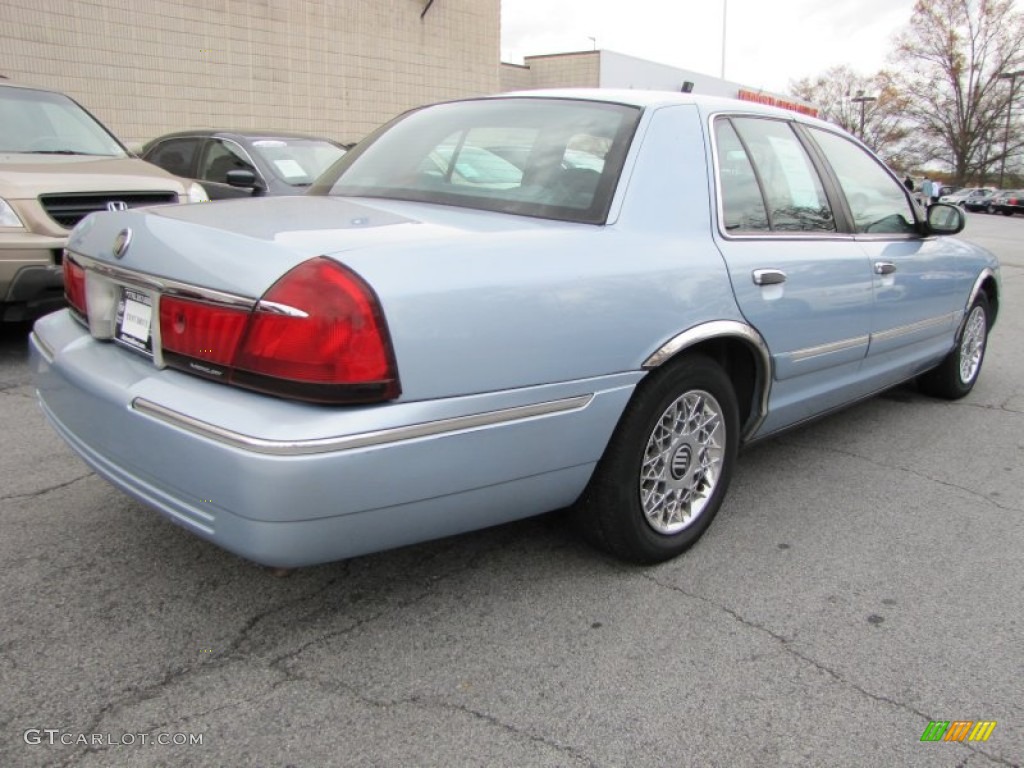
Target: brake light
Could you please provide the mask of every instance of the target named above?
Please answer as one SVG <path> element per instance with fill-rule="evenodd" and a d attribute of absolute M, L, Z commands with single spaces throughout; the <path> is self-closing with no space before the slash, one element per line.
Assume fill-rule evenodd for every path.
<path fill-rule="evenodd" d="M 87 315 L 87 306 L 84 268 L 74 262 L 66 256 L 63 261 L 63 277 L 66 299 L 73 308 L 85 318 Z"/>
<path fill-rule="evenodd" d="M 163 354 L 167 365 L 261 392 L 314 402 L 333 403 L 377 402 L 397 397 L 401 391 L 389 334 L 377 297 L 371 288 L 350 269 L 322 256 L 302 263 L 281 277 L 251 310 L 172 296 L 160 298 L 160 328 Z"/>
<path fill-rule="evenodd" d="M 242 309 L 172 296 L 163 296 L 160 302 L 160 325 L 162 346 L 165 356 L 178 355 L 195 360 L 214 364 L 223 368 L 230 366 L 237 350 L 239 340 L 250 314 L 249 309 Z"/>
<path fill-rule="evenodd" d="M 318 257 L 298 265 L 277 281 L 263 297 L 252 314 L 234 361 L 232 382 L 262 391 L 322 402 L 370 402 L 395 398 L 401 393 L 390 337 L 377 297 L 370 286 L 351 270 L 325 257 Z"/>

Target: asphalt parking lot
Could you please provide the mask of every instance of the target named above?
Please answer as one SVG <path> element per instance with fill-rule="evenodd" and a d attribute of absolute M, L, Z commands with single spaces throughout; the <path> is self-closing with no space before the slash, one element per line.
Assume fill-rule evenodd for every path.
<path fill-rule="evenodd" d="M 980 380 L 972 395 L 956 404 L 931 400 L 907 386 L 755 447 L 742 456 L 729 498 L 707 536 L 683 558 L 652 568 L 626 567 L 587 548 L 559 514 L 410 548 L 278 576 L 223 552 L 159 518 L 97 477 L 51 432 L 35 403 L 26 351 L 26 325 L 0 331 L 0 766 L 697 766 L 1020 766 L 1024 761 L 1024 428 L 1024 219 L 970 214 L 965 237 L 993 249 L 1002 259 L 1004 296 Z M 995 721 L 987 742 L 921 742 L 929 721 Z"/>

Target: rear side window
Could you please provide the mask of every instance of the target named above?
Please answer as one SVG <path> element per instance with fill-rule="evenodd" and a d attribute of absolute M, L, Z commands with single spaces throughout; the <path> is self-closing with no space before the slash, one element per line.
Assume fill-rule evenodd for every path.
<path fill-rule="evenodd" d="M 719 176 L 722 194 L 724 228 L 729 232 L 835 232 L 836 228 L 834 217 L 819 176 L 802 144 L 788 122 L 771 119 L 736 117 L 716 120 L 716 131 L 719 150 Z"/>
<path fill-rule="evenodd" d="M 880 162 L 855 143 L 841 136 L 816 128 L 808 128 L 809 132 L 822 150 L 837 176 L 852 214 L 856 232 L 874 234 L 911 234 L 916 232 L 915 216 L 904 186 L 887 172 Z"/>
<path fill-rule="evenodd" d="M 404 115 L 362 142 L 316 183 L 311 193 L 419 201 L 585 223 L 604 223 L 639 117 L 640 109 L 618 104 L 542 98 L 497 98 L 437 105 Z"/>

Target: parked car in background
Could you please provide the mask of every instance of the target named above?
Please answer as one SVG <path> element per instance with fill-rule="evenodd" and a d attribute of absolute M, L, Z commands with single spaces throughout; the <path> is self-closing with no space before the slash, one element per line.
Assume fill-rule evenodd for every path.
<path fill-rule="evenodd" d="M 1019 213 L 1024 212 L 1024 190 L 1006 190 L 998 193 L 991 198 L 988 210 L 989 213 L 1002 214 L 1007 216 L 1011 216 L 1015 213 Z"/>
<path fill-rule="evenodd" d="M 944 194 L 940 197 L 939 202 L 951 204 L 966 208 L 969 200 L 977 201 L 985 198 L 995 192 L 995 188 L 989 187 L 967 187 L 948 194 Z"/>
<path fill-rule="evenodd" d="M 61 259 L 69 232 L 79 221 L 93 211 L 132 208 L 138 206 L 206 200 L 202 186 L 183 181 L 132 156 L 110 131 L 73 99 L 54 91 L 2 82 L 0 86 L 0 321 L 20 321 L 64 305 Z"/>
<path fill-rule="evenodd" d="M 175 175 L 196 180 L 202 184 L 212 199 L 274 195 L 302 195 L 317 177 L 345 154 L 345 147 L 329 139 L 281 132 L 196 130 L 169 134 L 150 141 L 143 147 L 142 158 Z"/>
<path fill-rule="evenodd" d="M 987 211 L 988 206 L 991 198 L 999 191 L 993 188 L 982 188 L 982 190 L 974 193 L 966 197 L 963 201 L 961 205 L 965 210 L 974 212 Z"/>
<path fill-rule="evenodd" d="M 952 238 L 966 223 L 961 209 L 940 203 L 921 211 L 898 178 L 862 144 L 830 123 L 766 105 L 679 93 L 593 89 L 541 91 L 458 101 L 410 111 L 373 133 L 319 179 L 307 195 L 95 215 L 74 232 L 64 265 L 70 309 L 40 319 L 30 338 L 41 408 L 56 429 L 96 472 L 197 535 L 259 563 L 287 567 L 335 560 L 497 524 L 571 505 L 587 538 L 621 558 L 646 564 L 679 555 L 705 532 L 725 497 L 740 447 L 913 378 L 927 394 L 965 397 L 977 381 L 1000 300 L 999 264 L 987 250 Z"/>

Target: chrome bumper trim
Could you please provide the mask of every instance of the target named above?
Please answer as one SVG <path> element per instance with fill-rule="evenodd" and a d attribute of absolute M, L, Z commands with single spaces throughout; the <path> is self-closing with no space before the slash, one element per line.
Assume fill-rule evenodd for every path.
<path fill-rule="evenodd" d="M 259 438 L 247 435 L 199 420 L 140 397 L 135 398 L 131 403 L 133 410 L 170 425 L 236 448 L 263 454 L 288 456 L 316 454 L 378 446 L 402 441 L 435 436 L 543 416 L 583 409 L 594 399 L 593 393 L 524 406 L 519 406 L 481 413 L 343 436 L 291 441 Z"/>

